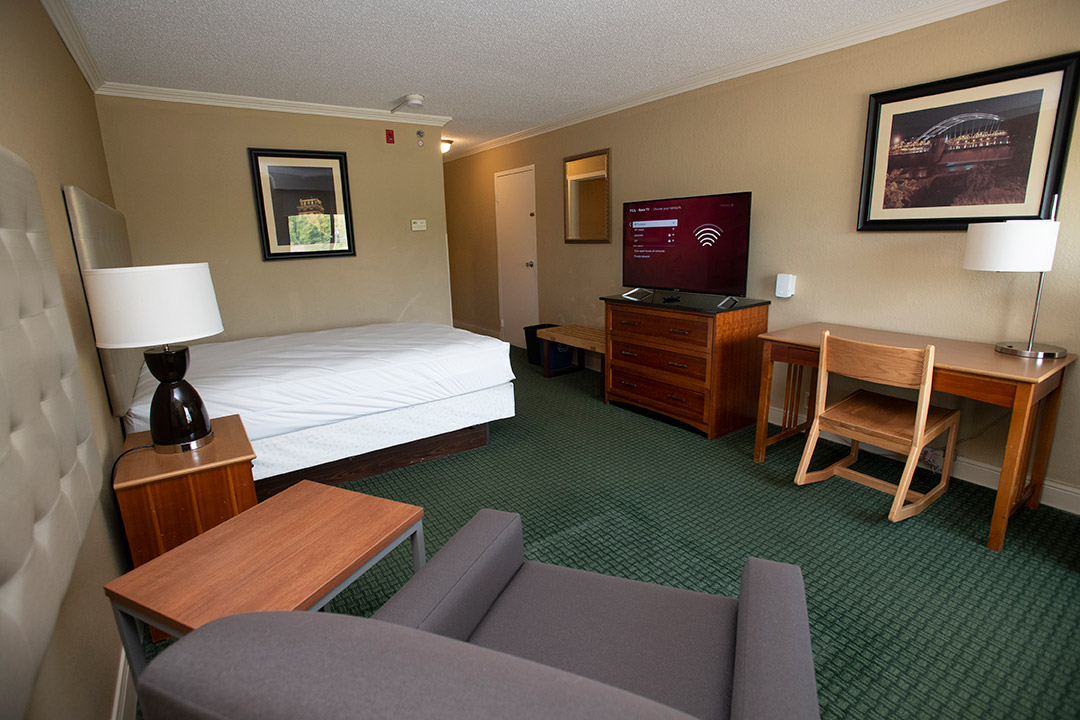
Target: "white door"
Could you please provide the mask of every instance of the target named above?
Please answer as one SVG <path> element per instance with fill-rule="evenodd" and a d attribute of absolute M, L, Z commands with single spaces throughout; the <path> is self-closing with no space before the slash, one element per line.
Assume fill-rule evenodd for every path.
<path fill-rule="evenodd" d="M 523 327 L 539 324 L 536 256 L 535 187 L 533 165 L 495 174 L 497 248 L 498 248 L 501 339 L 523 349 L 526 345 Z"/>

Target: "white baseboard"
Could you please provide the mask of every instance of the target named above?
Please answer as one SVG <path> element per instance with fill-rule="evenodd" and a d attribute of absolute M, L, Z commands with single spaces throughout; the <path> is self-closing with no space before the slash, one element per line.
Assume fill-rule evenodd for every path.
<path fill-rule="evenodd" d="M 500 339 L 500 334 L 498 330 L 479 326 L 460 321 L 454 320 L 452 325 L 457 328 L 467 330 L 475 333 Z"/>
<path fill-rule="evenodd" d="M 137 698 L 128 663 L 123 649 L 121 649 L 117 680 L 114 696 L 114 702 L 112 716 L 116 720 L 135 720 L 136 712 Z"/>
<path fill-rule="evenodd" d="M 966 458 L 958 454 L 954 463 L 951 477 L 985 487 L 997 489 L 1001 467 Z M 1041 503 L 1074 514 L 1080 515 L 1080 488 L 1057 481 L 1047 477 L 1044 482 Z M 783 409 L 776 407 L 770 407 L 769 421 L 776 425 L 782 425 Z M 863 446 L 867 452 L 897 457 L 894 453 L 871 446 Z M 844 444 L 849 444 L 846 439 L 827 433 L 822 433 L 822 438 Z"/>

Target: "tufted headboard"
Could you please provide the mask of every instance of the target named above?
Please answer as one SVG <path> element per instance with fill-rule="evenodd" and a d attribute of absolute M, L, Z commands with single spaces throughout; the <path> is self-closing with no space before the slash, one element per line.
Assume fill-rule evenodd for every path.
<path fill-rule="evenodd" d="M 123 214 L 74 186 L 66 185 L 63 190 L 71 230 L 80 270 L 132 266 L 132 261 L 125 218 Z M 143 361 L 143 351 L 137 349 L 98 349 L 113 416 L 122 417 L 130 407 Z"/>
<path fill-rule="evenodd" d="M 74 344 L 33 175 L 24 161 L 0 146 L 0 649 L 0 718 L 22 718 L 48 644 L 102 481 L 102 467 L 92 434 L 90 417 L 81 381 Z"/>

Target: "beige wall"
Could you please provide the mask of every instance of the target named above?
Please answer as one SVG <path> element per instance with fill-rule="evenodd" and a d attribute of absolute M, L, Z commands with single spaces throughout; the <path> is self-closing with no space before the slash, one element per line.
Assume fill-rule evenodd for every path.
<path fill-rule="evenodd" d="M 74 331 L 84 385 L 88 394 L 94 430 L 103 461 L 110 464 L 121 443 L 119 424 L 110 416 L 77 269 L 61 192 L 61 184 L 75 184 L 108 202 L 112 197 L 93 96 L 37 0 L 4 0 L 0 8 L 0 143 L 26 160 L 35 173 L 70 320 Z M 102 586 L 123 571 L 126 551 L 110 488 L 104 486 L 100 506 L 95 510 L 31 702 L 27 718 L 106 718 L 111 711 L 121 647 Z"/>
<path fill-rule="evenodd" d="M 455 323 L 497 330 L 499 324 L 492 174 L 531 163 L 536 171 L 540 321 L 603 325 L 601 296 L 621 290 L 621 204 L 625 201 L 746 190 L 754 192 L 749 295 L 771 299 L 770 328 L 781 328 L 819 320 L 983 341 L 1027 338 L 1037 276 L 962 271 L 963 232 L 855 232 L 869 94 L 1079 50 L 1080 4 L 1072 0 L 1014 0 L 964 16 L 672 97 L 447 163 L 445 171 Z M 1039 324 L 1039 338 L 1080 352 L 1080 152 L 1074 139 L 1060 209 L 1062 230 L 1053 272 L 1047 275 Z M 562 157 L 607 147 L 612 149 L 614 241 L 611 245 L 567 245 L 562 242 Z M 963 402 L 965 420 L 959 454 L 974 461 L 1001 465 L 1007 422 L 1001 409 Z M 1080 419 L 1080 381 L 1074 376 L 1066 385 L 1050 472 L 1051 479 L 1080 488 L 1080 445 L 1072 441 Z M 773 297 L 775 275 L 781 271 L 798 275 L 796 296 L 782 300 Z"/>
<path fill-rule="evenodd" d="M 98 96 L 97 104 L 117 208 L 126 214 L 135 264 L 209 261 L 225 329 L 217 339 L 231 339 L 376 322 L 408 320 L 451 322 L 441 155 L 437 140 L 418 146 L 414 125 Z M 247 151 L 248 147 L 346 151 L 357 257 L 291 259 L 263 262 Z M 427 219 L 427 231 L 411 232 L 410 219 Z M 385 128 L 395 129 L 396 144 L 385 143 Z M 438 128 L 424 127 L 429 140 L 439 136 Z"/>

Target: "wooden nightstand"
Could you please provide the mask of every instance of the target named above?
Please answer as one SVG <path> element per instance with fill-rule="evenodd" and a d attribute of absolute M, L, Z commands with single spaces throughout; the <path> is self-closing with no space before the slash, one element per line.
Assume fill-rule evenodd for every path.
<path fill-rule="evenodd" d="M 119 460 L 113 483 L 134 565 L 139 566 L 257 504 L 251 465 L 255 455 L 239 416 L 233 415 L 211 420 L 215 439 L 208 445 L 187 453 L 159 454 L 150 447 L 133 451 Z M 123 450 L 152 443 L 149 431 L 128 435 Z"/>

